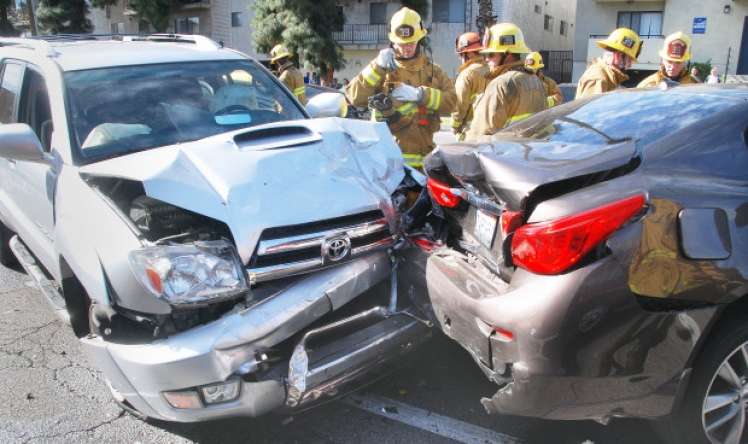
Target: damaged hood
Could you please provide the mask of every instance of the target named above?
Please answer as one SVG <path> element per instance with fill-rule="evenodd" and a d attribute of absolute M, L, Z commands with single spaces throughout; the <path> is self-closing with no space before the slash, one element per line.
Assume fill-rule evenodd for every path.
<path fill-rule="evenodd" d="M 81 175 L 122 178 L 142 182 L 147 196 L 225 222 L 232 232 L 241 258 L 245 264 L 250 259 L 262 230 L 269 227 L 292 225 L 344 216 L 379 208 L 392 222 L 394 213 L 390 197 L 404 177 L 403 161 L 400 151 L 385 124 L 345 119 L 330 118 L 277 123 L 231 132 L 192 142 L 148 150 L 85 166 L 80 169 Z"/>
<path fill-rule="evenodd" d="M 490 144 L 453 144 L 440 146 L 425 159 L 425 168 L 427 173 L 438 172 L 446 172 L 464 184 L 478 185 L 482 188 L 489 187 L 499 200 L 506 203 L 513 209 L 523 209 L 528 197 L 541 186 L 561 182 L 570 179 L 590 177 L 587 185 L 601 180 L 588 176 L 597 175 L 605 178 L 605 173 L 633 164 L 638 165 L 638 154 L 635 143 L 629 140 L 607 145 L 594 145 L 545 142 L 531 139 L 519 139 L 498 141 Z"/>

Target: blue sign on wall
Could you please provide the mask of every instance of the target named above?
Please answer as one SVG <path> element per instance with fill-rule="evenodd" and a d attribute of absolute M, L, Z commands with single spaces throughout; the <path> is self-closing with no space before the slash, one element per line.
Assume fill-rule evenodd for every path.
<path fill-rule="evenodd" d="M 692 34 L 705 34 L 706 29 L 707 19 L 706 17 L 694 17 L 693 21 L 693 25 Z"/>

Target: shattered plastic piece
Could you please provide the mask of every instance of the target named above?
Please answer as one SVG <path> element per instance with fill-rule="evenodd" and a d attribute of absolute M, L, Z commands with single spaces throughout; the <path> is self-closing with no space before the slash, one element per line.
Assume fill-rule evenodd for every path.
<path fill-rule="evenodd" d="M 288 389 L 287 404 L 292 407 L 298 405 L 304 392 L 306 391 L 306 378 L 309 362 L 308 356 L 304 347 L 303 343 L 296 346 L 289 362 Z"/>

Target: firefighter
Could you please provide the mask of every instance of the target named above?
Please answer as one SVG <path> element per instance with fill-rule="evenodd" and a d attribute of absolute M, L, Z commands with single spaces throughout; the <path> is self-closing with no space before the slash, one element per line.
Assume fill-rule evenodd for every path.
<path fill-rule="evenodd" d="M 604 50 L 603 57 L 594 61 L 583 74 L 579 80 L 576 95 L 576 99 L 595 94 L 604 93 L 619 88 L 622 83 L 629 78 L 623 71 L 630 68 L 632 64 L 636 62 L 641 50 L 643 43 L 637 33 L 627 28 L 617 28 L 607 38 L 596 42 L 597 46 Z"/>
<path fill-rule="evenodd" d="M 537 76 L 528 73 L 524 68 L 524 59 L 522 55 L 531 52 L 525 43 L 522 31 L 516 25 L 509 23 L 499 23 L 486 30 L 484 37 L 482 54 L 484 54 L 493 78 L 487 86 L 484 93 L 475 103 L 473 119 L 465 139 L 471 141 L 480 140 L 483 136 L 491 135 L 500 130 L 506 125 L 523 119 L 547 108 L 547 99 L 544 85 Z"/>
<path fill-rule="evenodd" d="M 405 7 L 395 13 L 391 20 L 389 38 L 391 46 L 383 50 L 347 85 L 346 94 L 352 105 L 361 107 L 368 106 L 372 109 L 372 119 L 386 122 L 402 151 L 406 162 L 416 168 L 421 168 L 423 159 L 434 147 L 433 136 L 440 128 L 440 115 L 447 115 L 453 111 L 456 99 L 454 86 L 444 71 L 427 56 L 421 42 L 427 33 L 417 12 Z"/>
<path fill-rule="evenodd" d="M 546 93 L 548 106 L 549 108 L 557 105 L 563 103 L 563 96 L 560 89 L 557 84 L 552 78 L 545 76 L 542 70 L 545 66 L 541 55 L 539 52 L 531 52 L 525 59 L 525 67 L 528 71 L 537 75 L 544 85 Z"/>
<path fill-rule="evenodd" d="M 488 82 L 488 68 L 479 52 L 482 48 L 481 38 L 476 32 L 468 32 L 459 36 L 455 43 L 456 51 L 462 63 L 455 84 L 457 99 L 455 110 L 452 114 L 452 130 L 459 140 L 463 140 L 465 132 L 468 127 L 473 116 L 473 105 L 478 96 L 483 93 Z"/>
<path fill-rule="evenodd" d="M 670 81 L 682 84 L 689 84 L 700 83 L 687 70 L 686 63 L 691 57 L 691 40 L 689 36 L 680 31 L 669 35 L 665 40 L 663 47 L 660 51 L 661 63 L 660 69 L 655 73 L 642 80 L 636 87 L 641 88 L 655 87 L 667 79 Z"/>
<path fill-rule="evenodd" d="M 279 44 L 271 49 L 271 63 L 275 68 L 279 79 L 294 95 L 304 106 L 307 102 L 303 75 L 295 66 L 292 60 L 292 56 L 289 50 L 283 44 Z"/>

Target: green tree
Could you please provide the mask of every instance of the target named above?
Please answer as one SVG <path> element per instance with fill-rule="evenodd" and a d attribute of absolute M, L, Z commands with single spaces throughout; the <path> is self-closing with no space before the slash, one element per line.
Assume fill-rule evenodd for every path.
<path fill-rule="evenodd" d="M 255 43 L 259 52 L 268 53 L 275 44 L 284 43 L 293 53 L 303 57 L 303 59 L 319 69 L 321 74 L 329 76 L 333 70 L 341 69 L 345 63 L 341 46 L 333 39 L 333 31 L 343 28 L 344 18 L 342 10 L 338 8 L 336 0 L 257 0 L 254 5 L 255 15 L 253 22 Z"/>
<path fill-rule="evenodd" d="M 37 15 L 38 25 L 45 31 L 52 34 L 67 33 L 87 33 L 92 31 L 92 23 L 87 19 L 88 7 L 86 0 L 41 0 L 37 10 Z"/>

